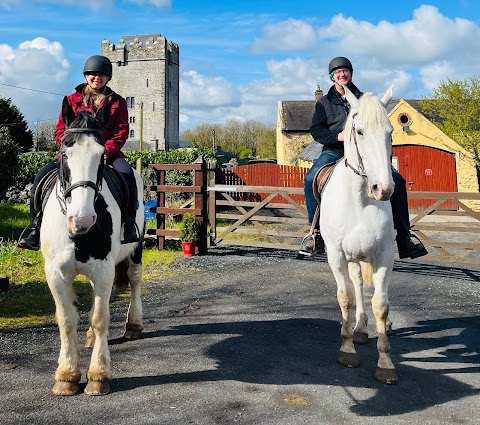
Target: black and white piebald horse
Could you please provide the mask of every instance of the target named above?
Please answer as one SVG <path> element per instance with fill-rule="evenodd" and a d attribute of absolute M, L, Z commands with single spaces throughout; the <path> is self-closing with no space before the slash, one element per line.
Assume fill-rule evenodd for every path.
<path fill-rule="evenodd" d="M 75 116 L 71 110 L 66 110 L 64 104 L 63 113 L 66 130 L 60 153 L 60 164 L 58 176 L 54 189 L 45 206 L 41 228 L 41 243 L 47 280 L 56 305 L 56 317 L 60 333 L 61 346 L 53 391 L 55 395 L 72 395 L 78 393 L 80 377 L 79 346 L 77 332 L 78 315 L 75 305 L 75 296 L 72 284 L 75 276 L 82 274 L 90 280 L 93 290 L 93 302 L 90 314 L 90 328 L 88 332 L 86 345 L 93 348 L 90 364 L 87 373 L 86 393 L 90 395 L 101 395 L 109 392 L 111 379 L 110 356 L 107 338 L 110 319 L 109 303 L 115 276 L 115 266 L 126 259 L 128 263 L 127 275 L 131 286 L 131 298 L 127 316 L 124 338 L 133 339 L 140 337 L 142 328 L 142 309 L 140 295 L 142 269 L 141 265 L 142 243 L 121 244 L 122 232 L 121 210 L 103 176 L 105 151 L 100 123 L 88 113 L 82 112 Z M 138 206 L 143 205 L 143 186 L 141 178 L 134 170 L 138 191 Z M 139 207 L 136 213 L 136 223 L 141 235 L 144 227 L 143 208 Z"/>

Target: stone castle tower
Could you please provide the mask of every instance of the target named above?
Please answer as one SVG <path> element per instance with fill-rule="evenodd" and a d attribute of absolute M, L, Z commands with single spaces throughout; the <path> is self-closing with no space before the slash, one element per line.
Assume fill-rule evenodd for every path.
<path fill-rule="evenodd" d="M 127 145 L 137 150 L 142 132 L 142 149 L 148 147 L 152 150 L 171 150 L 179 147 L 179 49 L 178 45 L 168 41 L 159 34 L 149 34 L 147 35 L 123 36 L 117 45 L 112 44 L 107 40 L 103 40 L 100 53 L 111 60 L 113 67 L 113 74 L 112 79 L 109 83 L 110 87 L 126 99 L 129 113 L 130 134 Z"/>

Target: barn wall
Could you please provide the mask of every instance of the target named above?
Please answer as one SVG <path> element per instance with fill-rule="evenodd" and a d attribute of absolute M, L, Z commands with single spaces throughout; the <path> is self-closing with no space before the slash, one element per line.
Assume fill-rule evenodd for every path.
<path fill-rule="evenodd" d="M 393 110 L 389 113 L 389 117 L 394 129 L 392 136 L 393 138 L 393 145 L 410 145 L 427 146 L 455 154 L 458 192 L 479 192 L 479 187 L 476 172 L 475 164 L 469 153 L 446 135 L 431 122 L 410 105 L 402 99 Z M 412 119 L 407 132 L 399 121 L 399 116 L 405 113 Z M 480 201 L 466 201 L 465 204 L 476 211 L 480 211 Z"/>

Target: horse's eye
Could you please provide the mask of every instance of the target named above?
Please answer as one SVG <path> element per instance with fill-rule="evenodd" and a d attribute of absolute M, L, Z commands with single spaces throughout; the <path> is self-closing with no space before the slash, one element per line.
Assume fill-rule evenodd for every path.
<path fill-rule="evenodd" d="M 363 131 L 361 130 L 357 130 L 357 134 L 361 136 L 363 136 Z"/>

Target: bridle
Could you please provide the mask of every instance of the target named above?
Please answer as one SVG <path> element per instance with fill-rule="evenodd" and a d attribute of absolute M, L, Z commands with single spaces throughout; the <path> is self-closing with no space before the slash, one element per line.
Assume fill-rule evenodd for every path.
<path fill-rule="evenodd" d="M 350 168 L 356 174 L 361 177 L 362 177 L 367 180 L 368 177 L 365 171 L 363 161 L 361 156 L 359 152 L 356 136 L 356 133 L 355 124 L 354 120 L 357 114 L 358 113 L 354 113 L 352 116 L 352 125 L 350 135 L 350 139 L 354 138 L 353 139 L 357 155 L 358 161 L 358 167 L 356 168 L 349 163 L 348 162 L 346 156 L 345 159 L 345 166 Z"/>
<path fill-rule="evenodd" d="M 56 196 L 63 214 L 66 215 L 66 202 L 71 196 L 71 192 L 78 187 L 91 188 L 95 191 L 95 200 L 96 200 L 101 189 L 101 183 L 103 178 L 104 162 L 104 155 L 101 157 L 97 173 L 97 180 L 95 183 L 89 180 L 79 181 L 73 184 L 70 184 L 70 179 L 67 161 L 67 157 L 65 153 L 61 153 L 59 161 L 59 170 L 58 174 L 59 186 L 60 186 L 59 191 L 56 191 Z M 103 134 L 102 130 L 98 129 L 84 128 L 69 128 L 65 130 L 64 139 L 67 134 L 76 133 L 93 133 L 101 137 Z"/>

